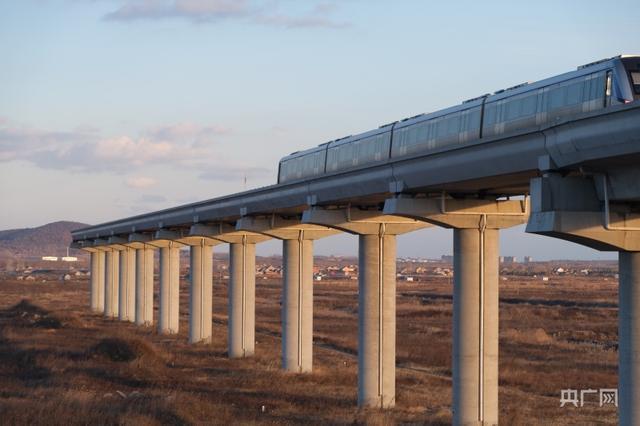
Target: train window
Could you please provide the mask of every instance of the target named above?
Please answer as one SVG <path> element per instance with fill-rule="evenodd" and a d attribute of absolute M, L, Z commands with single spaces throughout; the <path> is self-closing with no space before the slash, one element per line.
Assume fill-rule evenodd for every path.
<path fill-rule="evenodd" d="M 492 125 L 496 123 L 497 113 L 497 106 L 495 102 L 487 104 L 486 104 L 485 108 L 484 117 L 484 122 L 485 126 L 490 125 Z"/>
<path fill-rule="evenodd" d="M 517 100 L 512 100 L 507 103 L 502 107 L 505 108 L 506 121 L 510 121 L 516 119 L 521 115 L 520 110 L 521 104 L 521 100 L 515 99 Z"/>
<path fill-rule="evenodd" d="M 459 133 L 460 129 L 460 115 L 457 114 L 447 119 L 447 123 L 448 121 L 447 134 L 450 135 L 455 133 Z"/>
<path fill-rule="evenodd" d="M 565 105 L 565 101 L 566 87 L 560 86 L 561 87 L 556 87 L 550 90 L 549 95 L 548 93 L 549 99 L 549 103 L 548 110 L 552 110 L 560 108 Z"/>
<path fill-rule="evenodd" d="M 323 150 L 316 151 L 283 161 L 280 166 L 280 183 L 286 182 L 318 175 L 324 173 L 325 151 Z"/>
<path fill-rule="evenodd" d="M 468 132 L 479 129 L 480 121 L 479 108 L 462 111 L 461 120 L 460 132 Z"/>
<path fill-rule="evenodd" d="M 445 120 L 441 118 L 434 121 L 435 131 L 435 135 L 436 139 L 442 138 L 446 136 L 447 128 Z"/>
<path fill-rule="evenodd" d="M 372 162 L 379 161 L 387 158 L 389 154 L 390 132 L 372 136 L 348 143 L 344 143 L 340 145 L 329 148 L 327 160 L 327 172 L 347 169 Z"/>
<path fill-rule="evenodd" d="M 544 111 L 548 112 L 547 120 L 553 121 L 563 117 L 590 111 L 596 110 L 605 106 L 605 89 L 607 85 L 605 78 L 606 72 L 599 72 L 565 81 L 546 88 L 546 108 Z"/>
<path fill-rule="evenodd" d="M 585 82 L 585 94 L 586 99 L 591 100 L 595 98 L 597 91 L 597 83 L 596 85 L 597 78 L 595 78 L 589 77 Z"/>
<path fill-rule="evenodd" d="M 634 90 L 636 94 L 640 94 L 640 72 L 637 72 L 635 71 L 630 73 L 631 75 L 632 80 L 634 88 Z"/>
<path fill-rule="evenodd" d="M 467 141 L 479 138 L 481 107 L 473 108 L 428 120 L 395 130 L 393 138 L 392 157 L 396 157 L 419 152 L 427 152 L 437 148 L 463 143 Z"/>
<path fill-rule="evenodd" d="M 582 80 L 568 86 L 567 91 L 567 105 L 574 105 L 578 103 L 582 102 L 582 98 L 583 86 L 584 84 Z"/>
<path fill-rule="evenodd" d="M 528 116 L 536 114 L 537 110 L 537 93 L 526 97 L 522 99 L 522 105 L 521 116 Z"/>
<path fill-rule="evenodd" d="M 529 128 L 536 124 L 536 114 L 538 111 L 538 91 L 534 91 L 512 96 L 495 102 L 489 103 L 485 105 L 485 113 L 483 127 L 483 135 L 488 137 L 519 129 Z"/>
<path fill-rule="evenodd" d="M 400 156 L 419 151 L 424 150 L 424 147 L 429 146 L 430 143 L 433 120 L 429 120 L 396 130 L 394 133 L 394 139 L 392 151 L 392 156 Z"/>
<path fill-rule="evenodd" d="M 597 109 L 602 107 L 604 103 L 602 101 L 605 95 L 605 73 L 602 72 L 589 75 L 583 78 L 584 82 L 583 87 L 583 92 L 582 101 L 585 106 L 584 110 L 589 111 Z"/>

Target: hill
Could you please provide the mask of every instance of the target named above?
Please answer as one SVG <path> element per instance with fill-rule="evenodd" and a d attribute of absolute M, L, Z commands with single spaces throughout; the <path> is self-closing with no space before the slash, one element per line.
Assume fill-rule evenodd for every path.
<path fill-rule="evenodd" d="M 0 258 L 20 258 L 50 256 L 65 256 L 67 252 L 67 248 L 71 241 L 71 231 L 77 229 L 88 226 L 82 223 L 66 221 L 58 221 L 34 228 L 15 229 L 0 231 Z M 81 250 L 70 250 L 71 255 L 82 254 Z"/>

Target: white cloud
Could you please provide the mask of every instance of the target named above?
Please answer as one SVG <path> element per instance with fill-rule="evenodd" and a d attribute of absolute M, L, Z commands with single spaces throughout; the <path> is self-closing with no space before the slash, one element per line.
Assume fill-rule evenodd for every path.
<path fill-rule="evenodd" d="M 331 17 L 336 4 L 327 2 L 315 2 L 315 6 L 307 14 L 295 15 L 280 12 L 278 0 L 132 0 L 124 0 L 117 9 L 105 15 L 104 19 L 110 21 L 124 21 L 180 19 L 189 21 L 193 23 L 209 23 L 233 19 L 290 29 L 297 28 L 343 28 L 350 25 L 345 22 L 334 21 Z"/>
<path fill-rule="evenodd" d="M 245 16 L 251 11 L 247 0 L 126 0 L 122 6 L 104 17 L 108 20 L 123 20 L 128 21 L 142 19 L 185 18 L 194 21 L 210 21 L 232 17 Z"/>
<path fill-rule="evenodd" d="M 152 186 L 156 185 L 157 181 L 153 178 L 144 176 L 139 176 L 135 177 L 131 177 L 126 180 L 126 185 L 131 188 L 140 189 L 148 188 Z"/>
<path fill-rule="evenodd" d="M 331 3 L 319 3 L 307 14 L 300 16 L 293 16 L 276 12 L 278 11 L 255 16 L 255 21 L 262 24 L 290 29 L 301 28 L 329 28 L 337 29 L 349 27 L 350 23 L 334 21 L 330 15 L 335 9 L 335 4 Z"/>
<path fill-rule="evenodd" d="M 95 147 L 94 154 L 98 160 L 109 161 L 121 161 L 138 166 L 154 161 L 162 161 L 171 158 L 175 146 L 166 141 L 155 141 L 145 138 L 134 139 L 126 136 L 116 137 L 117 138 L 103 139 L 98 141 Z"/>
<path fill-rule="evenodd" d="M 81 130 L 66 132 L 55 132 L 14 125 L 9 122 L 0 123 L 0 162 L 13 161 L 27 161 L 45 169 L 54 169 L 88 173 L 98 172 L 129 173 L 145 166 L 160 165 L 175 168 L 187 168 L 199 171 L 209 170 L 210 164 L 216 163 L 221 170 L 227 167 L 234 170 L 237 166 L 230 161 L 225 161 L 218 140 L 231 131 L 227 127 L 210 125 L 204 126 L 192 123 L 181 123 L 155 127 L 142 132 L 139 136 L 124 135 L 113 137 L 103 137 L 95 131 L 88 132 Z"/>

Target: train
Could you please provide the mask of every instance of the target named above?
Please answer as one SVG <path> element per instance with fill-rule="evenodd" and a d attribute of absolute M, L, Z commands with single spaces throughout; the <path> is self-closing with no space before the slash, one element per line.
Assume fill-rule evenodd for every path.
<path fill-rule="evenodd" d="M 495 140 L 537 130 L 544 126 L 551 126 L 584 114 L 640 100 L 640 55 L 620 55 L 580 66 L 573 71 L 532 83 L 525 83 L 467 100 L 459 105 L 434 112 L 418 115 L 383 125 L 374 130 L 333 140 L 303 151 L 298 151 L 280 159 L 278 171 L 278 184 L 304 181 L 327 175 L 341 173 L 382 163 L 398 161 L 460 148 L 473 143 L 489 143 Z"/>

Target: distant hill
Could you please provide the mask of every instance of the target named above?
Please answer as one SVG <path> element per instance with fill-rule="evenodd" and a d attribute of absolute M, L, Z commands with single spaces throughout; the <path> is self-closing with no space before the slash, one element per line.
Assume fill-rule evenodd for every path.
<path fill-rule="evenodd" d="M 65 256 L 67 252 L 67 248 L 71 241 L 71 231 L 88 226 L 82 223 L 66 221 L 58 221 L 34 228 L 15 229 L 0 231 L 0 258 L 19 258 L 49 256 Z M 70 250 L 70 255 L 77 255 L 83 253 L 81 250 Z"/>

